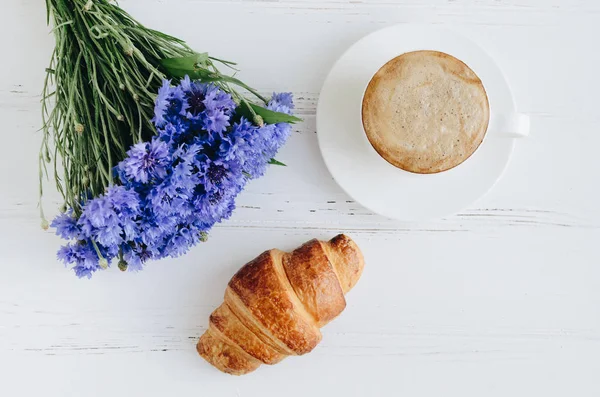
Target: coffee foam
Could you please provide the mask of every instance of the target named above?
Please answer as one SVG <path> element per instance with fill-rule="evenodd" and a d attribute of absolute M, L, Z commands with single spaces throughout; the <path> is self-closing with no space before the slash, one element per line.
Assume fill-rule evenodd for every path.
<path fill-rule="evenodd" d="M 482 83 L 476 74 L 463 62 L 447 54 L 433 51 L 419 51 L 404 54 L 391 60 L 376 73 L 369 84 L 364 96 L 362 112 L 364 129 L 371 144 L 380 155 L 393 165 L 407 171 L 424 174 L 441 172 L 459 165 L 474 153 L 483 140 L 489 123 L 490 112 L 488 98 Z"/>

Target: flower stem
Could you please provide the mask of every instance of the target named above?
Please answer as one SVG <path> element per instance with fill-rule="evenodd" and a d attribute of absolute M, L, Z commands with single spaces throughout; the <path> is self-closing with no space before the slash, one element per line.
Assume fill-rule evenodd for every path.
<path fill-rule="evenodd" d="M 55 183 L 65 202 L 76 210 L 91 196 L 102 193 L 112 180 L 112 168 L 125 158 L 127 149 L 134 143 L 150 139 L 156 132 L 150 121 L 153 115 L 153 104 L 164 75 L 159 66 L 160 59 L 190 55 L 194 52 L 177 38 L 146 28 L 115 4 L 105 0 L 46 0 L 48 23 L 52 23 L 56 44 L 46 75 L 42 96 L 42 110 L 43 122 L 39 161 L 40 205 L 43 195 L 44 176 L 48 176 L 45 160 L 48 152 L 55 152 L 52 157 Z"/>

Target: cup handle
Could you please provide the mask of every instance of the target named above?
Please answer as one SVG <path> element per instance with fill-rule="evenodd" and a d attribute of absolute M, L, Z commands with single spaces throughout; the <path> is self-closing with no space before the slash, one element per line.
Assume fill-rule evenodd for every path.
<path fill-rule="evenodd" d="M 492 113 L 488 129 L 488 134 L 514 138 L 522 138 L 528 136 L 530 131 L 530 117 L 525 114 L 516 113 L 512 114 L 496 114 Z"/>

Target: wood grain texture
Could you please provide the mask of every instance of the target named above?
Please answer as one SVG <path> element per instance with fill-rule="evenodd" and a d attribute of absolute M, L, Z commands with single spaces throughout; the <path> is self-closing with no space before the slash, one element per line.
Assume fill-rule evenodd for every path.
<path fill-rule="evenodd" d="M 299 113 L 304 119 L 278 157 L 289 167 L 271 167 L 266 177 L 252 183 L 240 198 L 234 218 L 216 228 L 209 241 L 183 258 L 151 264 L 140 274 L 122 274 L 115 269 L 98 275 L 93 281 L 78 280 L 54 260 L 59 238 L 40 230 L 36 204 L 37 154 L 40 120 L 39 96 L 44 70 L 53 47 L 40 0 L 4 0 L 0 35 L 3 60 L 0 64 L 0 118 L 3 123 L 0 192 L 0 394 L 15 396 L 198 395 L 214 396 L 395 395 L 422 396 L 598 396 L 600 363 L 600 168 L 598 160 L 600 118 L 597 108 L 600 20 L 600 3 L 595 0 L 296 0 L 292 1 L 122 0 L 120 4 L 145 23 L 188 40 L 193 47 L 240 63 L 243 78 L 264 92 L 289 89 L 296 94 Z M 519 110 L 532 115 L 532 135 L 519 143 L 508 171 L 491 193 L 461 213 L 440 221 L 418 224 L 400 223 L 372 214 L 353 201 L 333 182 L 321 159 L 316 142 L 315 111 L 319 89 L 332 64 L 350 44 L 367 33 L 395 23 L 441 24 L 473 38 L 496 59 L 512 86 Z M 208 315 L 221 303 L 224 285 L 241 265 L 268 248 L 292 249 L 309 238 L 328 239 L 340 231 L 350 234 L 363 249 L 367 263 L 361 282 L 347 297 L 347 308 L 337 320 L 323 329 L 323 342 L 308 356 L 289 359 L 239 380 L 220 374 L 196 355 L 194 343 L 206 328 Z M 57 195 L 49 190 L 46 206 L 49 210 L 58 204 Z"/>

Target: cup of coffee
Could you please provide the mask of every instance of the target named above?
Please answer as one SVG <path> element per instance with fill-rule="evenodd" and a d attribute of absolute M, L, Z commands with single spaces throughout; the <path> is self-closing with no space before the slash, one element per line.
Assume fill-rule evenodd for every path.
<path fill-rule="evenodd" d="M 355 200 L 373 212 L 402 221 L 419 221 L 440 218 L 459 211 L 489 191 L 500 178 L 507 167 L 517 140 L 529 134 L 529 117 L 519 113 L 508 82 L 494 58 L 475 42 L 457 33 L 439 27 L 402 24 L 384 28 L 366 36 L 347 49 L 334 65 L 323 84 L 317 110 L 317 136 L 325 164 L 338 184 Z"/>
<path fill-rule="evenodd" d="M 363 95 L 361 116 L 365 135 L 376 152 L 389 163 L 400 169 L 417 174 L 434 174 L 447 171 L 462 164 L 476 152 L 487 135 L 505 134 L 515 137 L 526 136 L 530 130 L 527 116 L 516 114 L 491 114 L 490 101 L 483 81 L 465 62 L 447 53 L 431 50 L 417 50 L 398 55 L 383 65 L 370 80 Z"/>

